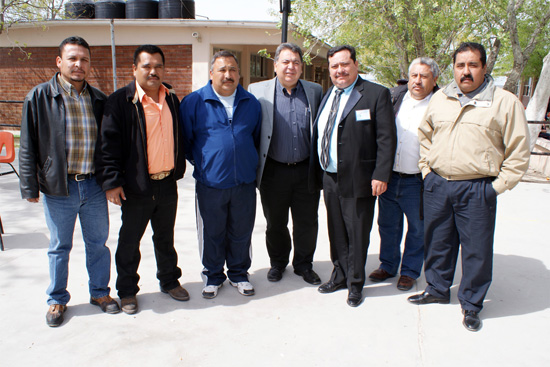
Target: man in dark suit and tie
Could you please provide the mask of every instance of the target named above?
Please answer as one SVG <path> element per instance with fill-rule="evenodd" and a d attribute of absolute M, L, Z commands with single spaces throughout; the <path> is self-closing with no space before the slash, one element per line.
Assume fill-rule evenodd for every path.
<path fill-rule="evenodd" d="M 393 109 L 389 89 L 364 80 L 358 76 L 358 66 L 355 49 L 348 45 L 331 48 L 327 54 L 330 76 L 334 85 L 323 99 L 314 129 L 312 149 L 312 159 L 317 160 L 317 183 L 322 185 L 327 214 L 331 256 L 333 270 L 329 281 L 318 288 L 320 293 L 331 293 L 340 289 L 348 289 L 348 305 L 355 307 L 362 302 L 362 290 L 365 280 L 365 267 L 376 198 L 384 192 L 391 176 L 396 144 L 396 134 Z"/>
<path fill-rule="evenodd" d="M 295 273 L 311 284 L 321 284 L 321 280 L 312 267 L 318 232 L 318 208 L 320 195 L 319 188 L 309 190 L 308 186 L 311 139 L 313 124 L 322 95 L 322 85 L 299 79 L 302 73 L 302 50 L 296 44 L 284 43 L 277 48 L 274 59 L 275 78 L 250 85 L 249 90 L 260 102 L 262 110 L 262 122 L 257 183 L 261 196 L 263 211 L 267 222 L 266 243 L 271 265 L 266 279 L 273 282 L 279 281 L 288 263 L 292 245 L 288 228 L 289 210 L 292 214 L 294 254 L 292 262 Z"/>

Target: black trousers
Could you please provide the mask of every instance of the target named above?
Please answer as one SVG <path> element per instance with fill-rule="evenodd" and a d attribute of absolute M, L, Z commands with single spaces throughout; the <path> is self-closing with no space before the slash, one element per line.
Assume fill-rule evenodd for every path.
<path fill-rule="evenodd" d="M 157 181 L 152 180 L 154 197 L 135 196 L 126 194 L 126 200 L 122 200 L 122 224 L 119 234 L 118 246 L 115 255 L 117 274 L 116 287 L 120 298 L 135 296 L 139 290 L 138 282 L 140 278 L 137 272 L 141 257 L 139 248 L 141 239 L 150 220 L 153 233 L 152 237 L 157 267 L 157 277 L 163 289 L 170 290 L 180 285 L 178 280 L 181 276 L 181 271 L 177 264 L 178 260 L 176 251 L 174 247 L 174 228 L 177 209 L 178 196 L 176 181 L 171 175 L 163 180 Z"/>
<path fill-rule="evenodd" d="M 261 199 L 264 215 L 267 221 L 266 238 L 266 243 L 271 265 L 283 268 L 287 266 L 291 250 L 291 239 L 288 227 L 289 211 L 292 215 L 292 239 L 294 243 L 294 253 L 292 264 L 295 270 L 301 271 L 311 269 L 317 240 L 318 228 L 318 209 L 320 192 L 308 192 L 308 160 L 292 165 L 277 162 L 268 158 L 266 162 L 260 188 Z"/>
<path fill-rule="evenodd" d="M 365 281 L 365 268 L 376 199 L 375 197 L 359 198 L 344 198 L 339 195 L 337 174 L 324 173 L 323 186 L 324 199 L 327 211 L 328 229 L 331 258 L 333 265 L 333 270 L 330 281 L 339 284 L 345 284 L 350 291 L 362 291 Z"/>

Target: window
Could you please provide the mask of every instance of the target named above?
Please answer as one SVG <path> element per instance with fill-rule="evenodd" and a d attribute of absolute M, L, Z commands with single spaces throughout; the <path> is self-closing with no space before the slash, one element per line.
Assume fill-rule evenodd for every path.
<path fill-rule="evenodd" d="M 266 78 L 267 76 L 267 59 L 258 55 L 251 54 L 250 59 L 250 77 Z"/>

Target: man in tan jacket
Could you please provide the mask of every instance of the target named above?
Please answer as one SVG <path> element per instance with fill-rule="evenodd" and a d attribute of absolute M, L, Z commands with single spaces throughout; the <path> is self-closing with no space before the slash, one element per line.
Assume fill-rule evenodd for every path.
<path fill-rule="evenodd" d="M 464 316 L 463 324 L 469 331 L 478 331 L 481 327 L 479 315 L 492 278 L 493 248 L 497 195 L 515 186 L 528 168 L 529 152 L 528 132 L 523 105 L 514 95 L 495 86 L 491 77 L 486 74 L 486 54 L 482 45 L 475 43 L 463 43 L 453 55 L 454 82 L 434 95 L 419 128 L 420 154 L 419 167 L 424 178 L 424 207 L 426 258 L 425 263 L 425 276 L 428 284 L 425 291 L 408 299 L 413 304 L 450 303 L 450 289 L 453 280 L 459 248 L 462 252 L 462 275 L 458 295 Z"/>

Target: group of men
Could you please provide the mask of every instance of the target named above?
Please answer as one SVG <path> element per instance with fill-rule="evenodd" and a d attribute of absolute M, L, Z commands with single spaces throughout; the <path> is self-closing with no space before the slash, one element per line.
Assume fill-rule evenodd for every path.
<path fill-rule="evenodd" d="M 454 82 L 437 93 L 438 66 L 431 58 L 418 58 L 410 64 L 408 85 L 391 90 L 360 78 L 355 49 L 348 45 L 331 48 L 326 55 L 333 87 L 323 96 L 322 86 L 300 79 L 303 65 L 302 49 L 291 43 L 280 44 L 274 56 L 274 79 L 249 85 L 248 93 L 240 84 L 239 60 L 229 51 L 218 51 L 212 58 L 208 84 L 179 101 L 170 85 L 164 83 L 165 61 L 161 48 L 147 44 L 136 48 L 133 64 L 134 80 L 108 97 L 86 82 L 91 60 L 90 46 L 80 37 L 69 37 L 61 43 L 57 59 L 58 73 L 48 82 L 35 87 L 24 100 L 20 156 L 22 197 L 36 203 L 41 190 L 51 239 L 49 248 L 50 274 L 47 325 L 60 326 L 70 296 L 67 290 L 68 264 L 75 222 L 78 214 L 85 243 L 91 303 L 108 313 L 137 313 L 139 246 L 147 225 L 151 223 L 160 290 L 178 301 L 188 301 L 189 293 L 178 283 L 181 274 L 174 245 L 174 229 L 178 198 L 176 181 L 184 176 L 187 160 L 195 167 L 197 228 L 204 281 L 203 298 L 215 298 L 226 279 L 243 295 L 252 296 L 255 291 L 247 273 L 251 265 L 251 239 L 256 211 L 256 186 L 259 190 L 267 225 L 266 243 L 271 265 L 266 278 L 273 283 L 281 280 L 292 255 L 293 272 L 325 294 L 348 289 L 347 305 L 360 306 L 366 277 L 365 267 L 376 201 L 379 197 L 380 267 L 368 276 L 372 281 L 383 281 L 400 273 L 397 289 L 411 290 L 425 262 L 426 292 L 408 298 L 413 304 L 448 303 L 459 246 L 462 250 L 463 275 L 458 294 L 466 329 L 476 331 L 482 326 L 478 315 L 492 277 L 492 250 L 497 194 L 515 186 L 527 167 L 529 154 L 523 106 L 513 95 L 495 87 L 490 76 L 485 75 L 485 50 L 477 43 L 464 43 L 453 53 Z M 329 280 L 324 284 L 312 267 L 318 232 L 318 209 L 321 189 L 324 197 L 333 270 Z M 121 207 L 122 221 L 115 258 L 119 304 L 109 296 L 110 250 L 105 246 L 109 229 L 107 200 Z M 408 226 L 403 255 L 401 249 L 404 215 Z M 288 228 L 289 212 L 292 216 L 292 237 Z"/>

